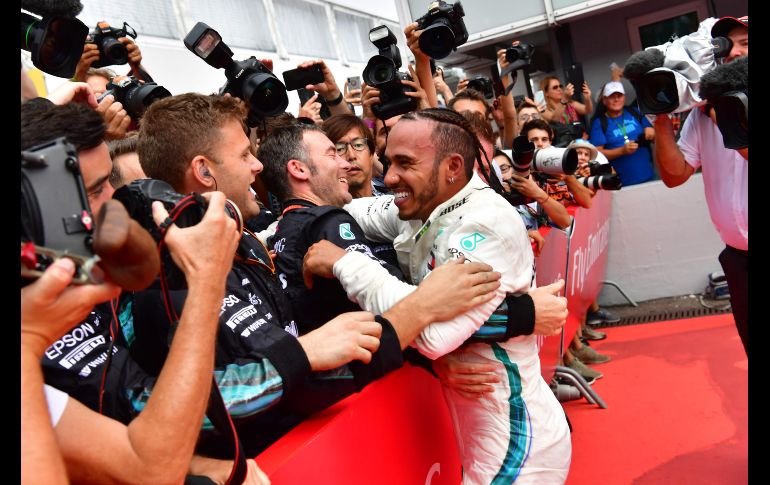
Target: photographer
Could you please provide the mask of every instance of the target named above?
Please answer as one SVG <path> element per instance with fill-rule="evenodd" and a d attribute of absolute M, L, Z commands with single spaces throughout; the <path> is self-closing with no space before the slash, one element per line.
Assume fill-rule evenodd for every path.
<path fill-rule="evenodd" d="M 130 68 L 129 74 L 134 75 L 137 79 L 152 83 L 152 78 L 142 66 L 142 56 L 141 51 L 137 44 L 129 37 L 121 37 L 116 39 L 125 46 L 128 57 L 127 62 Z M 86 82 L 93 64 L 100 59 L 100 46 L 94 43 L 86 42 L 83 48 L 83 53 L 79 62 L 72 80 L 77 81 Z"/>
<path fill-rule="evenodd" d="M 656 139 L 655 153 L 663 182 L 669 187 L 675 187 L 686 182 L 698 168 L 702 168 L 705 193 L 711 219 L 726 246 L 718 258 L 727 278 L 733 314 L 741 341 L 748 356 L 748 149 L 741 151 L 725 148 L 722 135 L 716 123 L 716 111 L 708 104 L 692 110 L 684 123 L 678 143 L 675 139 L 671 120 L 664 114 L 657 116 L 654 123 Z M 726 36 L 732 41 L 733 47 L 726 59 L 728 65 L 743 56 L 748 56 L 748 16 L 739 18 L 725 17 L 714 24 L 711 30 L 712 37 Z"/>
<path fill-rule="evenodd" d="M 315 65 L 320 65 L 324 78 L 322 82 L 317 84 L 307 85 L 305 89 L 314 91 L 325 100 L 331 114 L 354 114 L 350 109 L 347 103 L 343 102 L 344 96 L 342 92 L 339 88 L 332 73 L 323 60 L 319 59 L 318 60 L 308 61 L 301 63 L 296 67 L 300 69 L 305 69 Z"/>
<path fill-rule="evenodd" d="M 650 181 L 655 177 L 652 162 L 652 155 L 649 146 L 656 136 L 650 122 L 633 106 L 625 106 L 625 90 L 622 83 L 613 81 L 604 85 L 600 93 L 601 99 L 591 120 L 590 141 L 610 162 L 622 181 L 624 187 Z"/>
<path fill-rule="evenodd" d="M 22 474 L 25 483 L 55 483 L 62 479 L 65 466 L 68 478 L 74 482 L 179 483 L 186 474 L 197 438 L 199 425 L 207 405 L 211 378 L 217 313 L 224 290 L 224 279 L 231 263 L 215 246 L 235 247 L 237 239 L 234 222 L 223 214 L 224 198 L 220 192 L 211 195 L 209 211 L 199 225 L 184 230 L 171 225 L 164 240 L 187 276 L 192 297 L 185 307 L 165 365 L 155 386 L 155 398 L 150 400 L 141 415 L 127 426 L 92 411 L 76 400 L 53 388 L 45 388 L 51 417 L 47 416 L 41 391 L 43 382 L 40 361 L 48 346 L 73 325 L 84 319 L 96 304 L 118 296 L 119 288 L 111 283 L 97 285 L 69 286 L 76 266 L 66 257 L 54 263 L 39 280 L 21 290 L 22 409 Z M 166 216 L 163 207 L 153 207 L 155 222 L 161 222 Z M 88 446 L 84 446 L 82 436 L 88 436 Z M 253 463 L 251 473 L 258 474 Z"/>

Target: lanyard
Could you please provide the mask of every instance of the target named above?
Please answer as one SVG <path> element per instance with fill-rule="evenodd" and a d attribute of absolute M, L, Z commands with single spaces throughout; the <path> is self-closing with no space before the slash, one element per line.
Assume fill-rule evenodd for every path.
<path fill-rule="evenodd" d="M 620 130 L 623 136 L 625 144 L 626 143 L 630 141 L 627 135 L 627 134 L 623 117 L 623 113 L 621 111 L 621 115 L 620 118 L 622 122 L 623 123 L 618 123 L 615 118 L 611 118 L 613 122 Z"/>

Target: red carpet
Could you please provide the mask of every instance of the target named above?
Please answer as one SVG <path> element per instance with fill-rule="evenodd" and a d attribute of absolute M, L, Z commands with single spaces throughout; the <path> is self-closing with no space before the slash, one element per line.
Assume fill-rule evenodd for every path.
<path fill-rule="evenodd" d="M 572 424 L 573 458 L 567 485 L 678 484 L 744 484 L 748 482 L 748 362 L 739 339 L 731 314 L 605 329 L 608 339 L 591 344 L 596 350 L 613 358 L 610 362 L 594 366 L 605 375 L 593 386 L 608 405 L 608 409 L 601 409 L 582 399 L 562 404 Z"/>

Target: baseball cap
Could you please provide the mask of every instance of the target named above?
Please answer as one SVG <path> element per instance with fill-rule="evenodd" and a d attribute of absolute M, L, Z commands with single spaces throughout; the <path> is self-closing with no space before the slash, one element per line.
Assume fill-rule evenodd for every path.
<path fill-rule="evenodd" d="M 613 81 L 606 84 L 601 95 L 605 96 L 609 96 L 614 93 L 618 93 L 625 94 L 625 91 L 622 83 L 617 81 Z"/>
<path fill-rule="evenodd" d="M 748 27 L 748 16 L 738 17 L 740 18 L 728 17 L 723 17 L 714 24 L 711 31 L 712 37 L 726 37 L 729 32 L 734 28 L 740 26 Z"/>

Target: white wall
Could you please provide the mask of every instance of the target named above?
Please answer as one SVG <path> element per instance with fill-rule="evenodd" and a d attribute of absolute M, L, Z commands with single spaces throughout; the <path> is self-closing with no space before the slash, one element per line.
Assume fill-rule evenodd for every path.
<path fill-rule="evenodd" d="M 631 298 L 638 301 L 703 292 L 706 285 L 708 273 L 721 269 L 717 258 L 724 246 L 709 217 L 701 174 L 695 174 L 684 185 L 674 188 L 667 188 L 660 180 L 623 188 L 613 195 L 608 262 L 605 279 L 618 283 Z M 605 285 L 599 296 L 600 304 L 626 304 L 625 300 L 615 288 Z"/>

